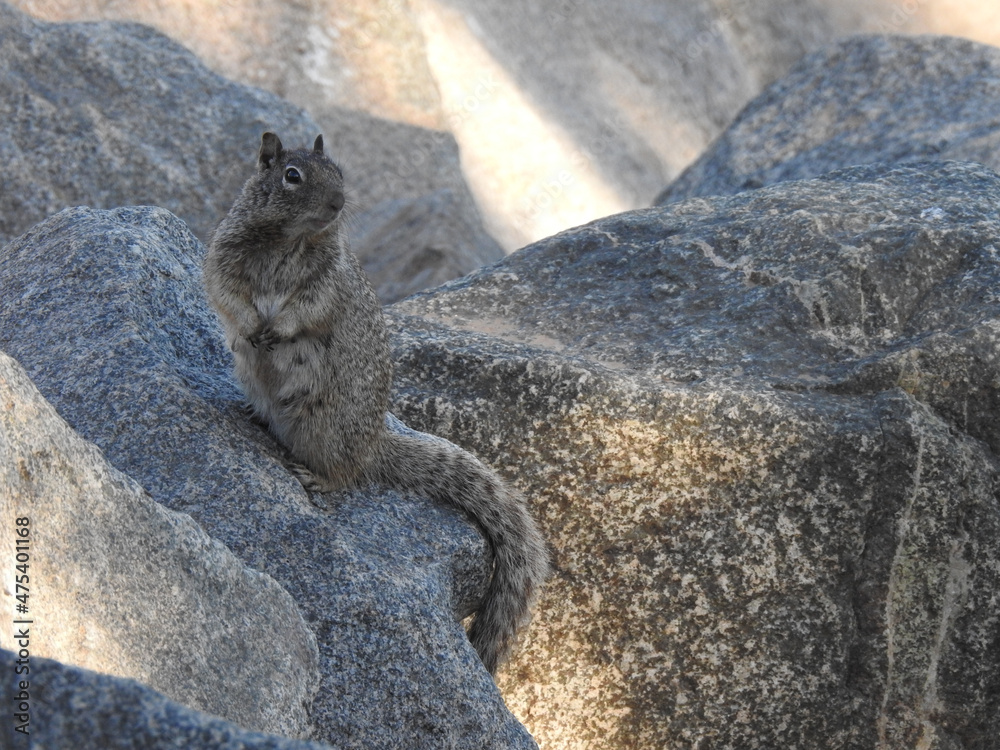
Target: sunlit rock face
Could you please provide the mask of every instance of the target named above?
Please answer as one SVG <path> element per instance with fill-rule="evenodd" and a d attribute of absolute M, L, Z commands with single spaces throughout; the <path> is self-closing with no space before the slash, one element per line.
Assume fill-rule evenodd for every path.
<path fill-rule="evenodd" d="M 1000 176 L 975 163 L 859 167 L 726 197 L 699 198 L 615 216 L 534 244 L 489 269 L 394 306 L 399 411 L 411 424 L 443 434 L 478 451 L 523 486 L 554 548 L 556 573 L 519 655 L 503 684 L 511 705 L 544 747 L 569 748 L 600 742 L 602 747 L 977 747 L 998 734 L 1000 523 L 997 502 L 1000 390 L 1000 219 Z"/>

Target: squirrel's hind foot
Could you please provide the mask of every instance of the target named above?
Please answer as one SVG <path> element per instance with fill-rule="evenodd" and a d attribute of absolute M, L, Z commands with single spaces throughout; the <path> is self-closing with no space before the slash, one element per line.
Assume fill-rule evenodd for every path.
<path fill-rule="evenodd" d="M 330 493 L 342 488 L 322 479 L 301 463 L 288 461 L 285 466 L 298 480 L 306 492 L 310 503 L 321 510 L 328 511 L 332 510 L 335 504 L 335 499 Z"/>
<path fill-rule="evenodd" d="M 302 485 L 305 490 L 311 494 L 329 492 L 332 488 L 303 464 L 294 461 L 290 461 L 285 465 L 288 469 Z"/>

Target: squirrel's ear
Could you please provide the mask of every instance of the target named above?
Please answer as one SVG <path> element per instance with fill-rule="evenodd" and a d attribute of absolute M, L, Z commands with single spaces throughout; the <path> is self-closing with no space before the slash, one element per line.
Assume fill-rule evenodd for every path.
<path fill-rule="evenodd" d="M 261 144 L 258 157 L 258 169 L 263 170 L 269 168 L 275 163 L 282 150 L 282 145 L 277 135 L 271 132 L 265 132 L 262 136 Z"/>
<path fill-rule="evenodd" d="M 317 136 L 314 145 L 314 152 L 317 154 L 323 154 L 323 138 L 322 134 Z"/>

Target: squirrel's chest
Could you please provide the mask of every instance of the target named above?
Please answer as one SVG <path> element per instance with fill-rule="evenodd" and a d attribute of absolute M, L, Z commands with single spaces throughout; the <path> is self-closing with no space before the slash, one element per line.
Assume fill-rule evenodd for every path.
<path fill-rule="evenodd" d="M 254 292 L 251 296 L 251 303 L 263 321 L 268 322 L 274 320 L 285 307 L 289 299 L 289 293 L 269 290 Z"/>

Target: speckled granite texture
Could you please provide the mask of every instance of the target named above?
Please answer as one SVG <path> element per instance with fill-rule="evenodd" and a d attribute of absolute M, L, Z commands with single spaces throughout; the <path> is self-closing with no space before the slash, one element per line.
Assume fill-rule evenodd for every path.
<path fill-rule="evenodd" d="M 700 198 L 612 217 L 544 240 L 479 273 L 393 307 L 398 377 L 397 411 L 411 424 L 449 437 L 479 453 L 522 486 L 555 549 L 555 571 L 523 648 L 502 683 L 512 708 L 547 750 L 578 747 L 641 748 L 990 747 L 998 733 L 1000 673 L 1000 517 L 997 502 L 1000 388 L 1000 177 L 978 164 L 940 163 L 900 167 L 863 167 L 720 198 Z"/>
<path fill-rule="evenodd" d="M 458 512 L 417 497 L 402 497 L 375 490 L 330 496 L 329 510 L 316 508 L 285 467 L 282 449 L 244 412 L 221 330 L 203 294 L 199 265 L 204 249 L 181 221 L 161 208 L 127 208 L 108 211 L 80 208 L 59 213 L 0 250 L 0 349 L 20 361 L 41 392 L 76 431 L 99 446 L 110 463 L 139 482 L 157 502 L 189 515 L 251 567 L 273 576 L 292 596 L 318 640 L 320 677 L 311 717 L 315 738 L 343 748 L 533 748 L 536 744 L 505 707 L 496 686 L 472 649 L 458 620 L 471 612 L 485 587 L 489 563 L 484 539 Z"/>

